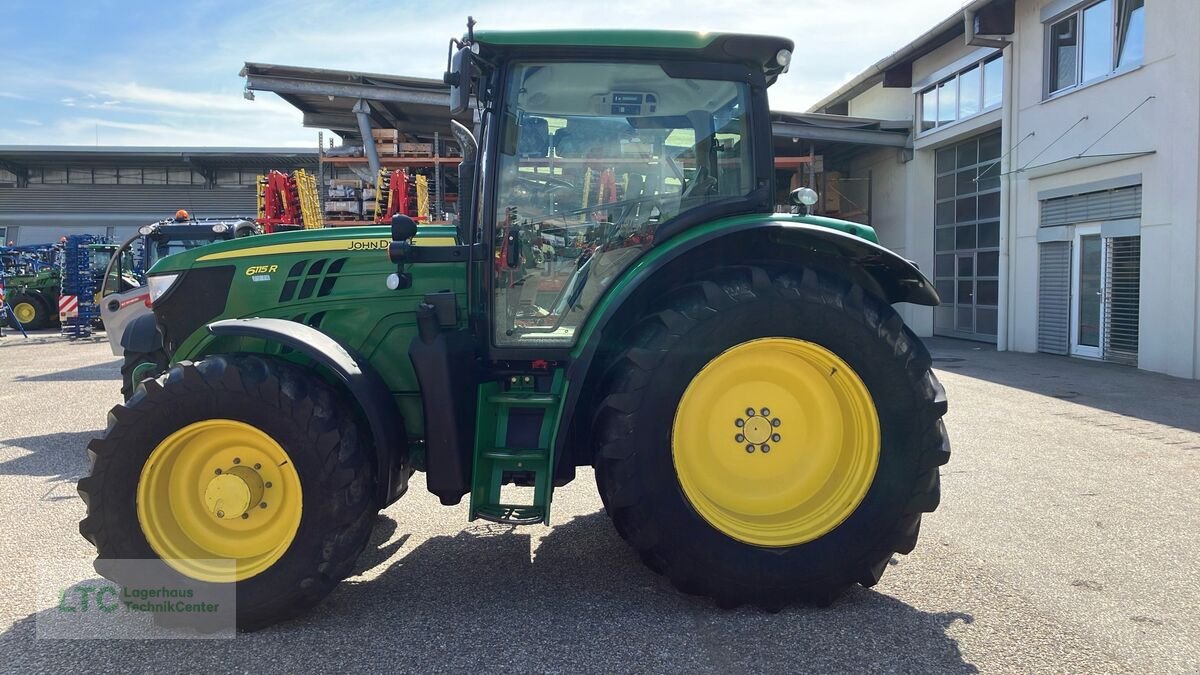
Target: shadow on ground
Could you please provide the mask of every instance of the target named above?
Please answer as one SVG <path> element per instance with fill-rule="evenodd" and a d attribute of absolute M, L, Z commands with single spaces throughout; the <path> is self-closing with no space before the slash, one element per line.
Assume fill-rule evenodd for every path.
<path fill-rule="evenodd" d="M 107 380 L 120 381 L 121 377 L 120 373 L 121 359 L 117 360 L 31 376 L 15 376 L 12 381 L 21 382 L 52 382 L 75 381 L 98 381 Z"/>
<path fill-rule="evenodd" d="M 968 341 L 944 338 L 925 338 L 926 343 L 934 359 L 935 368 L 1123 415 L 1200 433 L 1200 415 L 1196 412 L 1200 401 L 1200 381 L 1187 380 L 1149 372 L 1126 366 L 1053 355 L 995 351 L 995 346 Z"/>
<path fill-rule="evenodd" d="M 603 513 L 593 513 L 559 525 L 542 539 L 531 560 L 529 534 L 500 525 L 475 525 L 453 536 L 437 536 L 409 549 L 409 535 L 393 520 L 383 517 L 359 566 L 367 574 L 345 583 L 311 613 L 299 619 L 230 641 L 51 641 L 34 639 L 36 614 L 20 620 L 0 638 L 8 668 L 65 671 L 87 664 L 120 664 L 121 669 L 229 669 L 274 672 L 303 668 L 307 671 L 518 671 L 577 670 L 609 672 L 653 671 L 975 672 L 946 630 L 957 622 L 972 622 L 970 614 L 926 613 L 881 593 L 859 589 L 826 609 L 799 607 L 772 614 L 756 609 L 720 610 L 707 601 L 680 595 L 662 578 L 647 570 L 617 537 Z"/>
<path fill-rule="evenodd" d="M 103 434 L 102 428 L 93 431 L 52 433 L 46 435 L 5 439 L 0 439 L 0 447 L 9 446 L 25 450 L 29 453 L 6 461 L 0 461 L 0 475 L 42 476 L 57 480 L 76 480 L 85 474 L 88 468 L 87 445 L 90 440 Z M 74 495 L 74 484 L 69 491 Z"/>

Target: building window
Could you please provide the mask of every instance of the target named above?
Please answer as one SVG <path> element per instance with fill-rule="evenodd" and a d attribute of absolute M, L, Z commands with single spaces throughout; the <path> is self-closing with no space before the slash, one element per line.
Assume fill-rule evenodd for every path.
<path fill-rule="evenodd" d="M 1080 7 L 1048 24 L 1047 29 L 1047 42 L 1046 95 L 1051 95 L 1106 76 L 1119 69 L 1134 66 L 1141 62 L 1144 51 L 1144 0 L 1101 0 Z"/>
<path fill-rule="evenodd" d="M 926 132 L 999 107 L 1002 102 L 1003 57 L 998 55 L 984 62 L 977 63 L 934 84 L 920 92 L 917 99 L 920 110 L 921 132 Z"/>

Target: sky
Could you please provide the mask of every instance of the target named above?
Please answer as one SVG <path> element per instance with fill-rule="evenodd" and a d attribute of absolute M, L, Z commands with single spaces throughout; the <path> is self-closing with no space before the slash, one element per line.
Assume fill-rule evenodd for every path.
<path fill-rule="evenodd" d="M 647 1 L 457 0 L 367 2 L 360 0 L 259 0 L 121 1 L 1 0 L 4 21 L 0 23 L 0 144 L 316 147 L 318 130 L 302 128 L 300 113 L 272 93 L 257 92 L 255 101 L 245 100 L 239 70 L 246 61 L 438 78 L 444 70 L 448 38 L 463 34 L 466 16 L 473 15 L 481 28 L 516 29 L 599 27 L 701 30 L 775 34 L 793 38 L 797 46 L 791 69 L 769 90 L 773 109 L 803 110 L 959 9 L 964 0 L 740 0 Z"/>

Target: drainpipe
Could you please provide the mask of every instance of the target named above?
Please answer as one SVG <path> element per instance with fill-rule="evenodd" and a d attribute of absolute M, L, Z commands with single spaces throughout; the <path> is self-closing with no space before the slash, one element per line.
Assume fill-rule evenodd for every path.
<path fill-rule="evenodd" d="M 360 133 L 363 139 L 364 152 L 367 158 L 373 174 L 377 176 L 380 171 L 381 167 L 373 135 L 371 134 L 370 107 L 366 100 L 358 99 L 352 109 L 357 118 Z"/>

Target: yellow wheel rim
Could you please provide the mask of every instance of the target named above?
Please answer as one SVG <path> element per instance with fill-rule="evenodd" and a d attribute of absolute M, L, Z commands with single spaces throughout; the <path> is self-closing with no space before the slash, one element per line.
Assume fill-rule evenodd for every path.
<path fill-rule="evenodd" d="M 698 513 L 712 526 L 733 539 L 763 547 L 788 547 L 815 540 L 836 528 L 856 510 L 872 484 L 878 463 L 880 442 L 879 421 L 869 390 L 854 370 L 833 352 L 812 342 L 789 338 L 762 338 L 736 345 L 711 360 L 690 382 L 680 402 L 673 424 L 672 449 L 674 465 L 683 493 Z"/>
<path fill-rule="evenodd" d="M 241 581 L 263 572 L 279 560 L 290 546 L 301 521 L 302 495 L 300 479 L 286 452 L 274 439 L 255 427 L 235 420 L 213 419 L 189 424 L 167 437 L 152 451 L 141 472 L 137 488 L 137 515 L 143 534 L 156 554 L 178 571 L 194 579 L 213 582 Z M 237 570 L 231 577 L 228 567 L 228 560 L 234 561 Z"/>
<path fill-rule="evenodd" d="M 11 308 L 15 317 L 22 325 L 30 323 L 36 318 L 37 311 L 35 306 L 29 302 L 20 302 Z"/>

